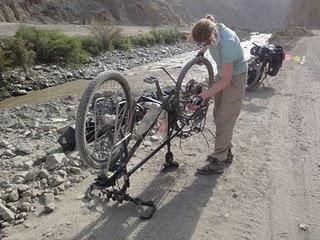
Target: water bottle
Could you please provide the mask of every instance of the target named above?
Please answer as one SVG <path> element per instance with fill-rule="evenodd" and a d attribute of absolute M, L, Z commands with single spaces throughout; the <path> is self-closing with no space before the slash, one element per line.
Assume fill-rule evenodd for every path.
<path fill-rule="evenodd" d="M 160 113 L 161 109 L 161 105 L 156 103 L 151 103 L 149 109 L 145 115 L 142 119 L 138 127 L 136 132 L 137 136 L 141 137 L 151 126 L 155 121 L 157 117 Z"/>
<path fill-rule="evenodd" d="M 162 111 L 158 118 L 158 130 L 157 134 L 162 142 L 166 139 L 168 131 L 168 115 L 167 111 L 163 110 Z"/>

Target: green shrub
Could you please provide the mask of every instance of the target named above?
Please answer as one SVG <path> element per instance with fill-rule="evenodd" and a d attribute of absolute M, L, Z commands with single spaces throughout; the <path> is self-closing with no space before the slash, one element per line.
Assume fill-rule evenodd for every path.
<path fill-rule="evenodd" d="M 50 40 L 54 38 L 55 35 L 56 37 L 56 32 L 53 31 L 39 30 L 33 27 L 20 27 L 17 31 L 15 35 L 15 36 L 23 39 L 33 45 L 33 50 L 35 51 L 36 55 L 36 61 L 37 63 L 50 62 L 50 51 L 49 44 Z"/>
<path fill-rule="evenodd" d="M 176 29 L 170 29 L 166 30 L 162 30 L 164 31 L 163 35 L 164 33 L 165 43 L 168 44 L 172 44 L 177 42 L 181 40 L 182 34 Z"/>
<path fill-rule="evenodd" d="M 81 63 L 86 59 L 87 55 L 85 51 L 82 48 L 81 42 L 79 38 L 71 37 L 65 37 L 64 35 L 64 37 L 53 39 L 49 42 L 49 62 L 57 63 L 61 62 L 63 63 L 76 64 Z"/>
<path fill-rule="evenodd" d="M 155 41 L 155 43 L 160 44 L 164 44 L 165 42 L 165 37 L 163 33 L 163 31 L 154 29 L 153 28 L 150 32 L 150 34 L 154 37 Z"/>
<path fill-rule="evenodd" d="M 82 48 L 87 52 L 93 56 L 96 56 L 100 54 L 103 49 L 102 42 L 100 41 L 96 38 L 89 36 L 85 36 L 87 37 L 82 37 L 81 40 L 82 44 Z"/>
<path fill-rule="evenodd" d="M 114 49 L 113 48 L 113 42 L 120 38 L 121 38 L 121 30 L 118 28 L 116 28 L 113 26 L 108 22 L 107 22 L 103 24 L 99 24 L 90 26 L 90 29 L 93 36 L 98 40 L 99 40 L 102 46 L 102 49 L 106 51 Z"/>
<path fill-rule="evenodd" d="M 123 50 L 127 50 L 131 48 L 132 48 L 133 44 L 132 45 L 131 38 L 129 37 L 120 37 L 120 38 L 113 40 L 113 48 L 116 49 Z"/>
<path fill-rule="evenodd" d="M 16 37 L 10 37 L 2 40 L 2 52 L 1 54 L 4 59 L 3 63 L 3 67 L 22 67 L 25 73 L 27 73 L 30 67 L 34 62 L 35 58 L 35 53 L 32 49 L 32 46 L 26 41 L 20 38 Z"/>
<path fill-rule="evenodd" d="M 15 36 L 24 40 L 31 45 L 33 50 L 36 54 L 36 63 L 60 63 L 77 64 L 83 62 L 87 56 L 85 51 L 82 48 L 82 43 L 80 39 L 75 37 L 71 37 L 66 35 L 61 32 L 54 30 L 40 30 L 33 27 L 20 27 L 17 32 Z"/>
<path fill-rule="evenodd" d="M 131 41 L 134 45 L 141 46 L 152 46 L 156 44 L 156 41 L 153 35 L 149 33 L 145 33 L 147 34 L 136 35 L 138 36 L 131 37 Z"/>
<path fill-rule="evenodd" d="M 2 74 L 5 72 L 6 68 L 6 63 L 7 59 L 6 61 L 4 50 L 3 51 L 2 47 L 0 47 L 0 81 L 2 78 Z"/>

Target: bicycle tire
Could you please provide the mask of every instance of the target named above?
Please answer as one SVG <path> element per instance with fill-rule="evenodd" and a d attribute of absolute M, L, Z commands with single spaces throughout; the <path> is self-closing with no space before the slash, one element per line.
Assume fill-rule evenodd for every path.
<path fill-rule="evenodd" d="M 247 83 L 246 90 L 250 90 L 252 89 L 258 84 L 262 77 L 263 71 L 262 67 L 260 64 L 259 67 L 252 69 L 254 70 L 248 70 L 248 71 Z M 250 65 L 255 64 L 257 63 L 253 62 L 249 64 L 249 69 L 250 69 Z"/>
<path fill-rule="evenodd" d="M 199 58 L 199 56 L 192 59 L 188 62 L 185 65 L 182 69 L 178 77 L 176 86 L 175 91 L 176 95 L 178 99 L 177 99 L 179 102 L 179 97 L 183 81 L 189 71 L 193 66 L 198 65 L 200 64 L 205 66 L 207 70 L 208 84 L 208 88 L 209 88 L 213 85 L 214 81 L 214 73 L 213 68 L 209 60 L 205 58 L 200 56 Z M 207 99 L 205 104 L 208 104 L 209 100 L 208 101 Z"/>
<path fill-rule="evenodd" d="M 126 80 L 120 73 L 116 72 L 106 72 L 97 76 L 96 79 L 92 80 L 81 97 L 80 102 L 77 113 L 76 122 L 75 134 L 76 138 L 76 144 L 79 155 L 86 165 L 96 169 L 106 169 L 109 165 L 109 169 L 118 161 L 121 156 L 117 155 L 112 154 L 111 159 L 107 159 L 104 161 L 98 161 L 89 153 L 88 146 L 88 141 L 86 133 L 87 116 L 89 109 L 91 103 L 97 90 L 101 85 L 110 81 L 114 81 L 120 85 L 123 91 L 125 98 L 126 105 L 125 114 L 127 114 L 126 121 L 127 126 L 124 127 L 126 132 L 132 131 L 133 100 L 131 93 L 130 88 Z M 129 139 L 123 142 L 120 146 L 120 154 L 122 154 L 123 148 L 128 143 Z M 110 164 L 108 163 L 110 160 Z"/>

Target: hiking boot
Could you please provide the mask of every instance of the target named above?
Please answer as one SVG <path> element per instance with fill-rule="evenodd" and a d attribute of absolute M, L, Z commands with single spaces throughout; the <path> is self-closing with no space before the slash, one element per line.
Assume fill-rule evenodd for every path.
<path fill-rule="evenodd" d="M 233 155 L 231 149 L 228 150 L 227 159 L 224 160 L 224 162 L 227 166 L 228 165 L 232 164 L 233 160 Z M 210 155 L 208 155 L 206 161 L 209 162 L 213 161 L 215 158 Z"/>
<path fill-rule="evenodd" d="M 227 159 L 225 159 L 224 163 L 228 165 L 232 164 L 233 160 L 233 155 L 231 149 L 228 150 Z"/>
<path fill-rule="evenodd" d="M 198 174 L 205 175 L 218 174 L 222 174 L 224 171 L 224 166 L 225 168 L 224 162 L 220 161 L 215 158 L 213 158 L 210 162 L 210 163 L 201 168 L 198 168 L 196 172 Z"/>

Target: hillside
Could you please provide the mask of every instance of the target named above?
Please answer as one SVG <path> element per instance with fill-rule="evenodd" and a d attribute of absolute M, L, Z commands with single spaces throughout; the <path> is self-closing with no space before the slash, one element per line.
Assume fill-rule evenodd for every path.
<path fill-rule="evenodd" d="M 144 0 L 94 0 L 90 1 L 82 0 L 9 0 L 2 0 L 0 3 L 0 21 L 5 22 L 56 23 L 67 23 L 88 24 L 97 21 L 109 20 L 119 24 L 138 25 L 185 25 L 208 13 L 214 14 L 218 20 L 234 26 L 249 28 L 255 30 L 268 30 L 282 26 L 285 24 L 288 13 L 287 12 L 291 0 L 228 0 L 223 1 L 215 0 L 201 0 L 197 1 L 189 0 L 156 0 L 152 1 Z"/>

